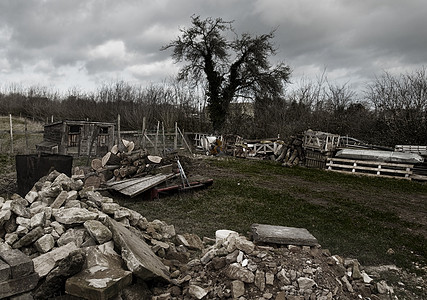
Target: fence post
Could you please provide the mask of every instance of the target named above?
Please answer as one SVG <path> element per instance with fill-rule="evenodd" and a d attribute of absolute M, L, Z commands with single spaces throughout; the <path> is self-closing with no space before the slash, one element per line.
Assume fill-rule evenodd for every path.
<path fill-rule="evenodd" d="M 120 114 L 118 114 L 117 121 L 118 138 L 117 145 L 120 146 L 121 139 L 120 128 Z"/>
<path fill-rule="evenodd" d="M 146 146 L 145 133 L 146 135 L 146 118 L 144 115 L 143 119 L 142 130 L 142 146 L 144 150 Z"/>
<path fill-rule="evenodd" d="M 28 140 L 28 135 L 27 122 L 27 118 L 23 119 L 25 120 L 25 141 L 26 145 L 25 154 L 29 153 L 28 152 L 29 147 Z"/>
<path fill-rule="evenodd" d="M 15 153 L 14 152 L 13 143 L 13 129 L 12 120 L 12 116 L 13 115 L 9 114 L 10 124 L 10 132 L 11 148 L 11 154 Z"/>
<path fill-rule="evenodd" d="M 160 120 L 159 122 L 158 120 L 157 125 L 155 140 L 155 147 L 154 151 L 157 156 L 158 154 L 158 137 L 160 124 Z"/>
<path fill-rule="evenodd" d="M 174 150 L 177 150 L 178 148 L 177 144 L 178 140 L 178 131 L 177 122 L 175 122 L 175 130 L 174 145 Z"/>
<path fill-rule="evenodd" d="M 165 142 L 166 144 L 165 139 L 165 133 L 164 124 L 162 121 L 162 131 L 163 147 L 163 155 L 165 155 L 166 151 L 166 147 Z"/>

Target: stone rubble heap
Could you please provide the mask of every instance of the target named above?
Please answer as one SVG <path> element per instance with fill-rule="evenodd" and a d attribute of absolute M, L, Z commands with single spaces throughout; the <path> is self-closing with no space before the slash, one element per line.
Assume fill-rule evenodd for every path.
<path fill-rule="evenodd" d="M 192 234 L 177 234 L 173 225 L 157 220 L 150 222 L 139 213 L 119 205 L 112 198 L 103 196 L 92 188 L 83 188 L 83 182 L 54 171 L 38 181 L 30 192 L 23 198 L 15 194 L 8 201 L 0 197 L 0 299 L 48 299 L 65 293 L 77 297 L 89 299 L 151 299 L 156 300 L 179 299 L 305 299 L 388 299 L 393 292 L 386 282 L 377 278 L 373 280 L 363 269 L 356 259 L 344 259 L 320 247 L 256 243 L 235 232 L 216 239 L 202 238 Z"/>

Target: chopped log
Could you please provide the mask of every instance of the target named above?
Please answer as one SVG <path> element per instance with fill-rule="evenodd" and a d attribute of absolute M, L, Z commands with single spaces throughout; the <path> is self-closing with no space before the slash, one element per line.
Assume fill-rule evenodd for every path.
<path fill-rule="evenodd" d="M 114 177 L 113 175 L 113 171 L 110 169 L 106 168 L 102 168 L 100 169 L 99 169 L 95 172 L 99 175 L 102 175 L 105 181 L 107 181 L 113 177 Z"/>
<path fill-rule="evenodd" d="M 102 163 L 101 159 L 98 159 L 96 158 L 91 161 L 91 165 L 92 169 L 96 171 L 102 168 Z"/>
<path fill-rule="evenodd" d="M 131 166 L 128 166 L 120 168 L 119 173 L 121 177 L 125 177 L 130 176 L 136 173 L 138 169 L 137 167 Z"/>
<path fill-rule="evenodd" d="M 119 177 L 120 175 L 120 169 L 115 169 L 113 172 L 113 173 L 115 177 Z"/>
<path fill-rule="evenodd" d="M 107 165 L 119 165 L 120 163 L 120 159 L 117 154 L 114 154 L 114 153 L 110 151 L 111 152 L 107 152 L 101 160 L 101 166 L 103 167 Z"/>
<path fill-rule="evenodd" d="M 144 158 L 144 153 L 143 155 L 142 151 L 137 151 L 129 155 L 127 155 L 123 158 L 126 160 L 131 164 L 136 161 L 141 159 Z"/>
<path fill-rule="evenodd" d="M 99 188 L 102 182 L 105 182 L 105 179 L 103 175 L 101 174 L 93 174 L 88 176 L 87 176 L 84 182 L 84 186 L 87 187 L 92 186 L 95 188 Z"/>
<path fill-rule="evenodd" d="M 147 156 L 147 159 L 151 162 L 157 164 L 158 164 L 162 161 L 162 157 L 158 156 L 149 156 L 151 155 Z"/>
<path fill-rule="evenodd" d="M 119 146 L 115 145 L 111 148 L 110 152 L 117 155 L 119 151 L 118 152 L 118 147 Z"/>
<path fill-rule="evenodd" d="M 138 166 L 138 169 L 136 173 L 139 174 L 143 173 L 144 172 L 146 167 L 145 164 L 141 164 L 143 165 Z"/>
<path fill-rule="evenodd" d="M 116 169 L 120 168 L 120 165 L 106 165 L 102 168 L 105 169 L 110 170 L 112 171 Z"/>

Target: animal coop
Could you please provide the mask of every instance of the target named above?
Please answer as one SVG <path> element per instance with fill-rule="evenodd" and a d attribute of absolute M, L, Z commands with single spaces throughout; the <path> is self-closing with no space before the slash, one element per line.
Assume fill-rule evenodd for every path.
<path fill-rule="evenodd" d="M 85 156 L 102 156 L 106 154 L 113 145 L 114 141 L 114 123 L 82 121 L 71 121 L 67 120 L 48 124 L 44 126 L 43 142 L 37 145 L 36 146 L 37 151 L 43 153 L 70 155 L 74 157 Z"/>

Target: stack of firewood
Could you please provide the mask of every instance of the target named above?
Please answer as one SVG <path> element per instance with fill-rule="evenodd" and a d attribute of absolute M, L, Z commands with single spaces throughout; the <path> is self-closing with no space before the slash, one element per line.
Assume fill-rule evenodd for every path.
<path fill-rule="evenodd" d="M 300 136 L 294 137 L 296 136 L 291 136 L 288 142 L 281 142 L 274 154 L 275 161 L 280 162 L 284 166 L 290 167 L 298 165 L 305 159 L 304 151 L 302 146 L 303 142 L 302 140 L 302 136 L 298 135 Z"/>
<path fill-rule="evenodd" d="M 85 186 L 93 186 L 99 188 L 105 181 L 118 181 L 136 177 L 140 177 L 151 174 L 168 171 L 172 172 L 172 165 L 162 165 L 163 159 L 161 156 L 150 155 L 146 149 L 133 150 L 133 147 L 120 151 L 116 144 L 112 149 L 101 158 L 96 158 L 92 160 L 90 165 L 91 169 L 86 172 L 83 171 L 82 168 L 73 170 L 75 175 L 79 175 L 84 178 Z"/>

